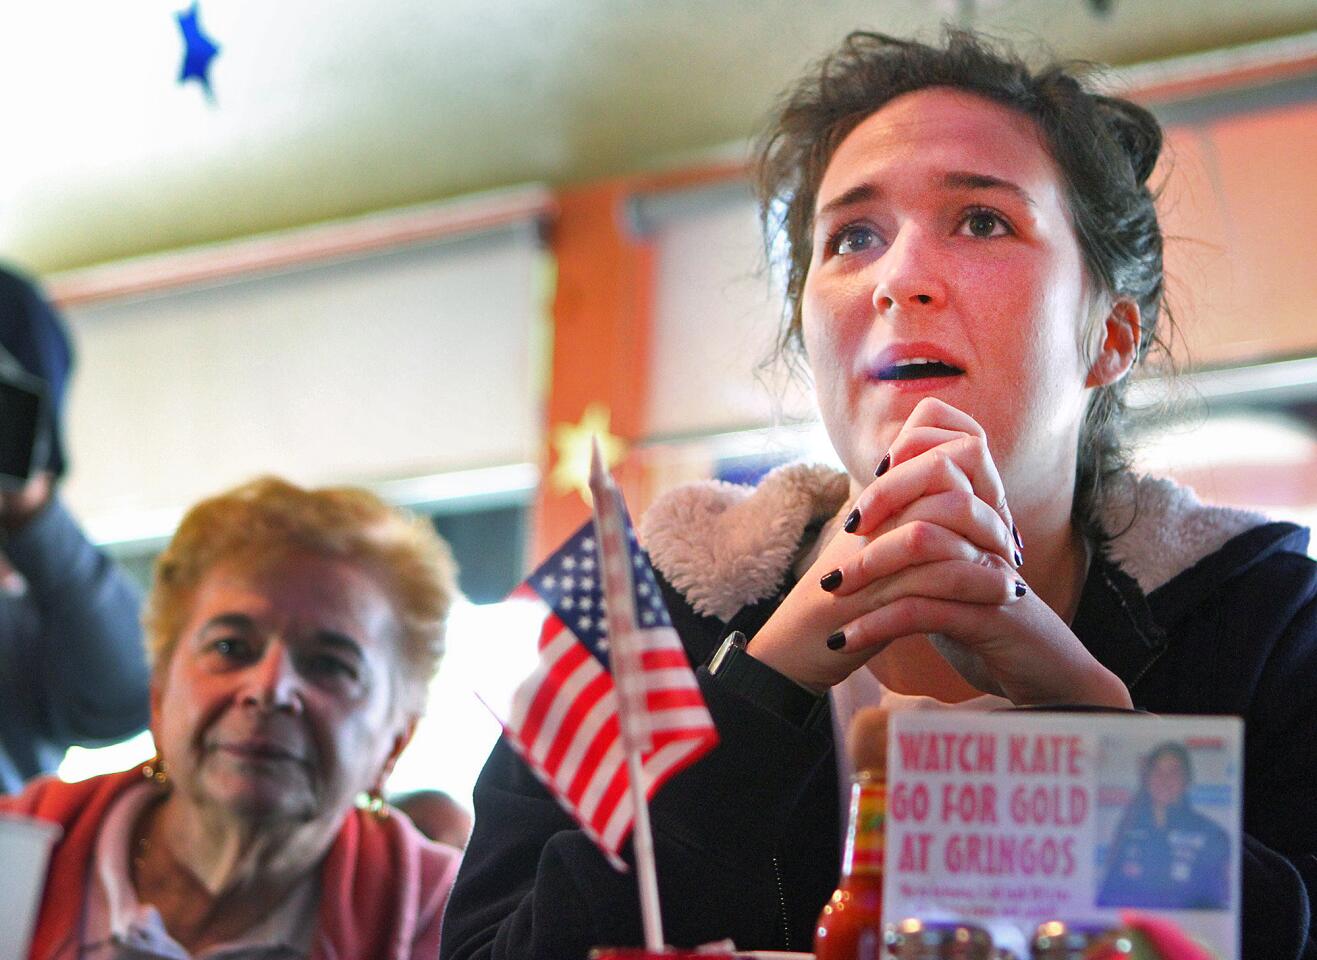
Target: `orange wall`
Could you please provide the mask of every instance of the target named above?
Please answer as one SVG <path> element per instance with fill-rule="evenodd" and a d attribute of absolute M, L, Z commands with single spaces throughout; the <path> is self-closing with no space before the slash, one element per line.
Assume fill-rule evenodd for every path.
<path fill-rule="evenodd" d="M 1167 150 L 1156 176 L 1166 181 L 1160 204 L 1167 241 L 1166 255 L 1169 295 L 1187 345 L 1187 359 L 1193 366 L 1210 366 L 1317 353 L 1317 269 L 1312 265 L 1317 246 L 1317 103 L 1307 102 L 1228 116 L 1202 123 L 1167 128 Z"/>

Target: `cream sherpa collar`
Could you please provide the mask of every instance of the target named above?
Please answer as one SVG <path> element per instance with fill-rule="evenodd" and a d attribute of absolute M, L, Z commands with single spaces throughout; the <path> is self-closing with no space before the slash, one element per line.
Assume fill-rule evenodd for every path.
<path fill-rule="evenodd" d="M 848 476 L 831 468 L 817 465 L 793 464 L 775 469 L 755 488 L 710 480 L 683 486 L 661 497 L 643 516 L 640 535 L 655 565 L 698 613 L 728 620 L 743 607 L 768 596 L 782 581 L 799 548 L 804 531 L 813 522 L 826 520 L 838 511 L 848 495 Z M 1104 528 L 1115 536 L 1108 546 L 1107 555 L 1138 583 L 1146 595 L 1244 531 L 1268 521 L 1263 515 L 1202 504 L 1190 489 L 1161 478 L 1134 477 L 1112 498 L 1103 517 Z"/>

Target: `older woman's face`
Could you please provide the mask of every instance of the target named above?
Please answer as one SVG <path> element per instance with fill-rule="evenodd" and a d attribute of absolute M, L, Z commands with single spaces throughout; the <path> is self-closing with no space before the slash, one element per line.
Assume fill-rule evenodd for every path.
<path fill-rule="evenodd" d="M 193 803 L 248 817 L 336 822 L 348 810 L 356 794 L 375 786 L 410 735 L 411 722 L 397 711 L 398 627 L 387 592 L 372 574 L 354 562 L 300 552 L 265 570 L 248 570 L 236 564 L 219 564 L 201 579 L 182 635 L 153 692 L 153 732 L 176 789 Z"/>
<path fill-rule="evenodd" d="M 802 297 L 803 333 L 825 423 L 848 472 L 866 481 L 920 397 L 936 396 L 972 415 L 985 428 L 991 449 L 1011 491 L 1011 479 L 1072 465 L 1085 401 L 1081 331 L 1090 306 L 1081 254 L 1067 210 L 1060 176 L 1031 119 L 976 95 L 947 88 L 932 88 L 900 96 L 860 123 L 837 148 L 818 189 L 812 258 Z"/>

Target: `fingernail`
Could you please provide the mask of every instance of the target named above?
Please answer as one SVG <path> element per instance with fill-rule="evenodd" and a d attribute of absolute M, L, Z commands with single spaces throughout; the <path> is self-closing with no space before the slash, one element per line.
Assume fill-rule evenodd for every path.
<path fill-rule="evenodd" d="M 842 584 L 843 578 L 842 572 L 838 569 L 834 569 L 820 578 L 820 585 L 824 591 L 830 592 L 834 591 Z"/>
<path fill-rule="evenodd" d="M 891 455 L 889 451 L 881 460 L 875 472 L 875 478 L 883 476 L 891 466 Z"/>
<path fill-rule="evenodd" d="M 1015 596 L 1018 598 L 1025 596 L 1028 591 L 1028 589 L 1024 582 L 1017 580 L 1015 583 Z"/>
<path fill-rule="evenodd" d="M 1016 567 L 1022 566 L 1022 555 L 1017 549 L 1014 553 L 1014 562 Z"/>
<path fill-rule="evenodd" d="M 836 632 L 828 637 L 826 643 L 828 648 L 835 651 L 840 650 L 845 646 L 845 636 L 843 632 Z"/>
<path fill-rule="evenodd" d="M 1012 533 L 1017 547 L 1022 551 L 1023 547 L 1022 539 L 1019 532 L 1016 524 L 1012 521 Z"/>
<path fill-rule="evenodd" d="M 844 531 L 848 533 L 853 533 L 859 525 L 861 515 L 858 509 L 853 509 L 847 517 L 843 526 Z"/>

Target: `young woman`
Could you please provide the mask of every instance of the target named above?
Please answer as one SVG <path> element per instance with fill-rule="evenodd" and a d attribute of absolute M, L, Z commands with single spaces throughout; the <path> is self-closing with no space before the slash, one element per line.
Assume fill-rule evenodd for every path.
<path fill-rule="evenodd" d="M 1193 807 L 1188 794 L 1193 779 L 1190 753 L 1180 742 L 1169 742 L 1158 745 L 1143 758 L 1138 789 L 1129 803 L 1112 838 L 1096 902 L 1106 906 L 1173 909 L 1218 909 L 1229 905 L 1229 836 L 1219 824 Z"/>
<path fill-rule="evenodd" d="M 731 936 L 741 948 L 808 949 L 812 924 L 838 877 L 839 829 L 835 732 L 858 705 L 925 697 L 948 703 L 1132 705 L 1159 713 L 1238 713 L 1247 719 L 1243 933 L 1246 956 L 1308 956 L 1308 883 L 1317 879 L 1317 821 L 1306 812 L 1317 799 L 1317 578 L 1301 528 L 1199 504 L 1186 489 L 1129 474 L 1119 444 L 1124 380 L 1156 342 L 1163 319 L 1162 239 L 1148 182 L 1162 143 L 1156 120 L 1133 103 L 1092 93 L 1061 66 L 1035 72 L 962 32 L 935 47 L 857 32 L 786 97 L 759 151 L 761 210 L 770 235 L 780 230 L 788 252 L 786 345 L 804 347 L 824 421 L 846 472 L 799 466 L 779 469 L 753 490 L 709 483 L 675 491 L 648 512 L 641 529 L 693 662 L 722 739 L 718 748 L 666 785 L 652 807 L 667 937 L 682 946 Z M 443 957 L 579 957 L 590 944 L 641 942 L 634 880 L 615 873 L 509 749 L 499 745 L 476 788 L 476 829 L 447 914 Z"/>

